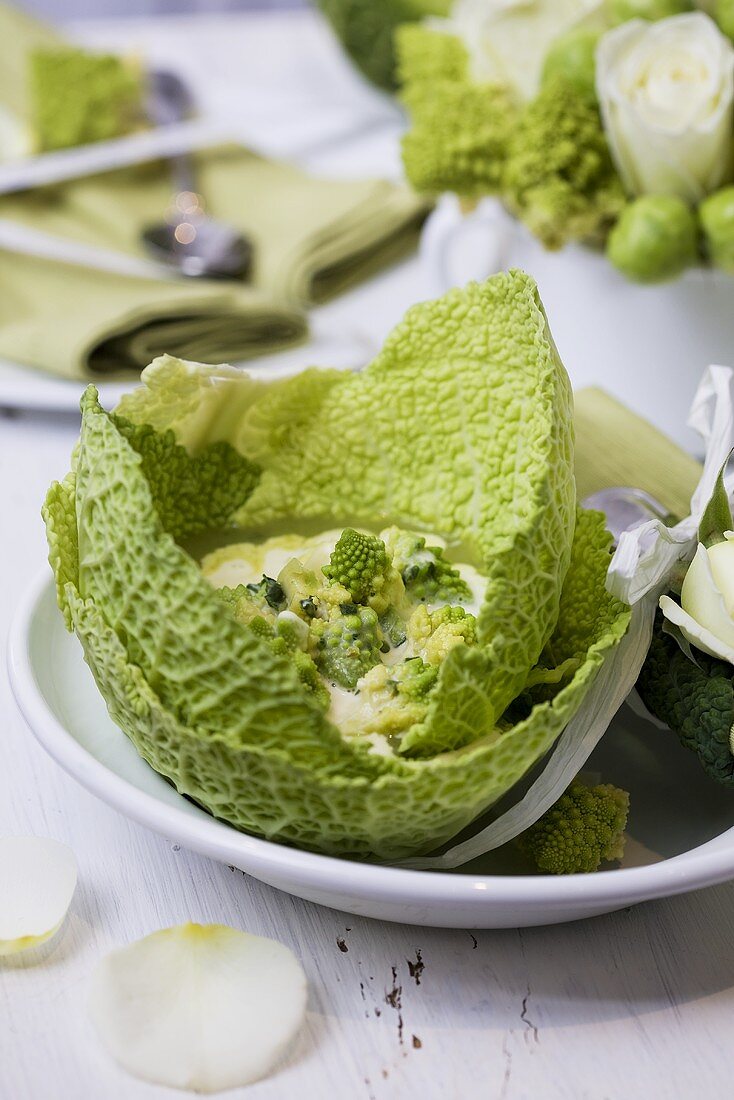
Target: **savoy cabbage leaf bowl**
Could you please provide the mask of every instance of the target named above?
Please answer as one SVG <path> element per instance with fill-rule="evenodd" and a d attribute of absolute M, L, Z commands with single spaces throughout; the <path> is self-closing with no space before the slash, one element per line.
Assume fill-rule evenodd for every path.
<path fill-rule="evenodd" d="M 479 853 L 523 831 L 563 793 L 636 679 L 647 645 L 647 621 L 606 590 L 611 540 L 601 515 L 578 510 L 575 494 L 571 391 L 532 278 L 516 270 L 411 309 L 374 362 L 360 374 L 314 370 L 269 384 L 227 367 L 209 367 L 164 357 L 144 371 L 143 384 L 108 414 L 90 386 L 82 402 L 82 429 L 69 474 L 50 488 L 44 510 L 59 607 L 77 637 L 112 718 L 152 767 L 213 817 L 256 836 L 334 856 L 395 862 L 433 852 L 479 818 L 544 759 L 544 771 L 503 832 L 479 840 Z M 216 584 L 202 570 L 201 540 L 245 538 L 250 549 L 286 530 L 289 538 L 346 527 L 316 585 L 315 571 L 293 600 L 284 575 L 234 587 Z M 411 708 L 386 728 L 387 706 L 374 720 L 390 737 L 365 736 L 359 725 L 341 729 L 333 697 L 363 691 L 374 669 L 394 703 L 409 685 Z M 425 586 L 438 572 L 461 589 L 460 560 L 481 580 L 472 615 L 445 597 L 436 608 L 425 602 Z M 393 526 L 434 535 L 446 553 L 415 537 L 415 563 L 397 572 L 375 531 Z M 395 672 L 386 617 L 403 607 L 416 577 L 422 585 L 396 648 L 409 654 Z M 349 662 L 373 654 L 358 673 L 333 658 L 345 638 L 358 639 L 346 653 Z M 416 620 L 437 645 L 410 642 Z"/>

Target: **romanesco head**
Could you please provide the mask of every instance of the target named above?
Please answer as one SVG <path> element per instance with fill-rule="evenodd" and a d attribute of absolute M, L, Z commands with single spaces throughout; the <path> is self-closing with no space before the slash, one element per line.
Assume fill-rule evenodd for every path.
<path fill-rule="evenodd" d="M 445 658 L 450 650 L 459 644 L 474 645 L 477 639 L 475 616 L 459 606 L 447 605 L 431 611 L 424 605 L 420 605 L 413 613 L 408 623 L 408 636 L 413 652 L 421 656 L 428 664 L 438 666 Z"/>
<path fill-rule="evenodd" d="M 438 671 L 437 667 L 427 664 L 419 657 L 414 657 L 409 659 L 401 666 L 393 670 L 393 679 L 396 685 L 398 694 L 412 700 L 425 700 L 437 681 L 438 677 Z"/>
<path fill-rule="evenodd" d="M 330 702 L 330 695 L 328 689 L 323 682 L 313 659 L 306 653 L 297 648 L 291 655 L 299 679 L 304 688 L 314 697 L 324 710 L 328 709 Z"/>
<path fill-rule="evenodd" d="M 243 625 L 249 626 L 256 620 L 268 625 L 271 633 L 275 622 L 276 612 L 254 594 L 250 586 L 239 584 L 235 588 L 223 587 L 217 590 L 217 595 L 226 604 L 234 618 Z"/>
<path fill-rule="evenodd" d="M 341 534 L 330 556 L 330 563 L 323 567 L 323 572 L 330 582 L 340 585 L 348 590 L 353 601 L 359 604 L 364 603 L 384 586 L 390 565 L 390 561 L 383 541 L 378 537 L 347 528 Z"/>
<path fill-rule="evenodd" d="M 459 606 L 446 606 L 431 613 L 431 633 L 424 646 L 423 657 L 430 665 L 439 666 L 452 648 L 460 644 L 472 645 L 476 644 L 476 618 Z"/>
<path fill-rule="evenodd" d="M 36 49 L 30 54 L 29 78 L 33 119 L 39 146 L 42 151 L 55 150 L 120 137 L 139 127 L 144 119 L 144 78 L 141 70 L 121 57 L 110 54 L 97 54 L 72 46 L 60 46 L 53 48 Z"/>
<path fill-rule="evenodd" d="M 403 82 L 402 96 L 411 117 L 411 127 L 403 139 L 402 153 L 407 177 L 418 192 L 430 194 L 451 191 L 466 197 L 477 197 L 499 191 L 502 177 L 502 165 L 517 116 L 517 109 L 509 89 L 498 83 L 476 83 L 470 78 L 467 52 L 459 38 L 421 25 L 402 27 L 397 38 L 400 76 Z"/>
<path fill-rule="evenodd" d="M 459 573 L 446 558 L 442 548 L 437 546 L 427 547 L 425 538 L 392 526 L 381 533 L 388 551 L 392 556 L 393 567 L 401 576 L 406 591 L 413 600 L 424 600 L 429 603 L 437 602 L 456 603 L 471 598 L 471 590 Z"/>
<path fill-rule="evenodd" d="M 234 618 L 260 639 L 264 641 L 274 653 L 291 661 L 305 690 L 312 695 L 324 710 L 328 709 L 330 698 L 328 690 L 321 679 L 314 661 L 305 651 L 309 638 L 308 626 L 288 611 L 278 615 L 263 601 L 262 608 L 249 589 L 256 586 L 239 585 L 234 589 L 223 587 L 217 593 Z"/>
<path fill-rule="evenodd" d="M 503 190 L 507 204 L 548 249 L 558 249 L 569 241 L 604 237 L 624 207 L 625 198 L 621 183 L 614 169 L 597 106 L 588 98 L 581 95 L 563 75 L 557 74 L 548 78 L 537 97 L 528 105 L 513 133 L 504 170 Z"/>
<path fill-rule="evenodd" d="M 309 646 L 317 666 L 326 678 L 350 690 L 354 690 L 361 677 L 380 662 L 380 648 L 382 640 L 377 613 L 371 608 L 352 605 L 330 620 L 316 619 L 311 623 Z"/>
<path fill-rule="evenodd" d="M 363 705 L 359 711 L 352 732 L 358 734 L 377 734 L 387 737 L 401 737 L 410 729 L 425 718 L 428 706 L 429 684 L 425 678 L 422 685 L 418 667 L 408 674 L 407 669 L 411 666 L 422 666 L 422 662 L 409 661 L 405 665 L 390 667 L 380 664 L 371 669 L 360 682 L 359 698 Z M 423 686 L 423 693 L 418 689 Z"/>
<path fill-rule="evenodd" d="M 624 834 L 629 808 L 629 794 L 607 783 L 589 787 L 575 780 L 564 794 L 540 819 L 518 838 L 518 844 L 525 855 L 533 861 L 541 872 L 552 874 L 586 873 L 596 871 L 604 860 L 621 859 L 624 849 Z"/>

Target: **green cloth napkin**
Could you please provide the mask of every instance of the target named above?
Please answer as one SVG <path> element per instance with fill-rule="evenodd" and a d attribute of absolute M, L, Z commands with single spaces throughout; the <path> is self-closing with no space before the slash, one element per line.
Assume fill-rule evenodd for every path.
<path fill-rule="evenodd" d="M 701 476 L 702 468 L 699 462 L 641 417 L 632 412 L 601 389 L 589 388 L 575 393 L 576 475 L 579 500 L 600 489 L 618 486 L 631 486 L 645 490 L 656 498 L 674 515 L 682 518 L 690 514 L 690 498 Z"/>
<path fill-rule="evenodd" d="M 252 278 L 246 283 L 179 279 L 165 281 L 105 272 L 6 251 L 0 252 L 0 355 L 71 378 L 124 375 L 142 368 L 161 351 L 207 362 L 246 359 L 296 343 L 307 335 L 304 308 L 337 294 L 413 248 L 428 207 L 405 188 L 382 181 L 334 181 L 312 177 L 291 166 L 268 161 L 243 148 L 228 146 L 198 154 L 200 186 L 209 213 L 240 229 L 253 241 L 255 254 Z M 144 258 L 140 230 L 164 216 L 172 195 L 168 167 L 159 162 L 0 197 L 0 216 L 55 236 Z"/>

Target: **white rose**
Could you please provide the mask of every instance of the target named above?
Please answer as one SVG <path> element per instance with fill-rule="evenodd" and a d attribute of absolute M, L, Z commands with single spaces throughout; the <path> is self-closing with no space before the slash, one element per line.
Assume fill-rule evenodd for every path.
<path fill-rule="evenodd" d="M 634 19 L 605 34 L 598 44 L 596 58 L 596 81 L 604 126 L 616 166 L 627 189 L 634 195 L 657 193 L 675 195 L 695 204 L 730 177 L 734 118 L 734 48 L 712 20 L 702 11 L 675 16 L 653 23 Z"/>
<path fill-rule="evenodd" d="M 455 0 L 450 20 L 440 20 L 440 28 L 461 37 L 469 54 L 471 75 L 478 81 L 499 81 L 510 86 L 523 101 L 533 98 L 539 87 L 543 64 L 551 44 L 556 38 L 580 24 L 591 20 L 602 8 L 603 0 Z"/>
<path fill-rule="evenodd" d="M 664 616 L 678 628 L 688 642 L 709 655 L 734 663 L 734 533 L 727 531 L 724 541 L 707 548 L 700 544 L 686 574 L 682 588 L 680 605 L 666 595 L 660 598 L 660 606 Z"/>

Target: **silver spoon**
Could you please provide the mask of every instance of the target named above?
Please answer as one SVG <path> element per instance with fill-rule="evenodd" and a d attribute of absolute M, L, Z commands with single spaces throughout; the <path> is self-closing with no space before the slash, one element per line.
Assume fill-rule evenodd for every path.
<path fill-rule="evenodd" d="M 229 226 L 206 215 L 203 200 L 196 187 L 196 178 L 193 159 L 190 154 L 180 154 L 169 159 L 175 190 L 167 220 L 143 229 L 142 239 L 152 258 L 175 268 L 182 274 L 193 277 L 224 278 L 246 277 L 251 268 L 252 246 L 248 239 Z M 171 72 L 154 70 L 149 75 L 148 98 L 148 113 L 153 122 L 163 126 L 184 120 L 192 113 L 193 101 L 186 86 L 178 76 Z"/>

